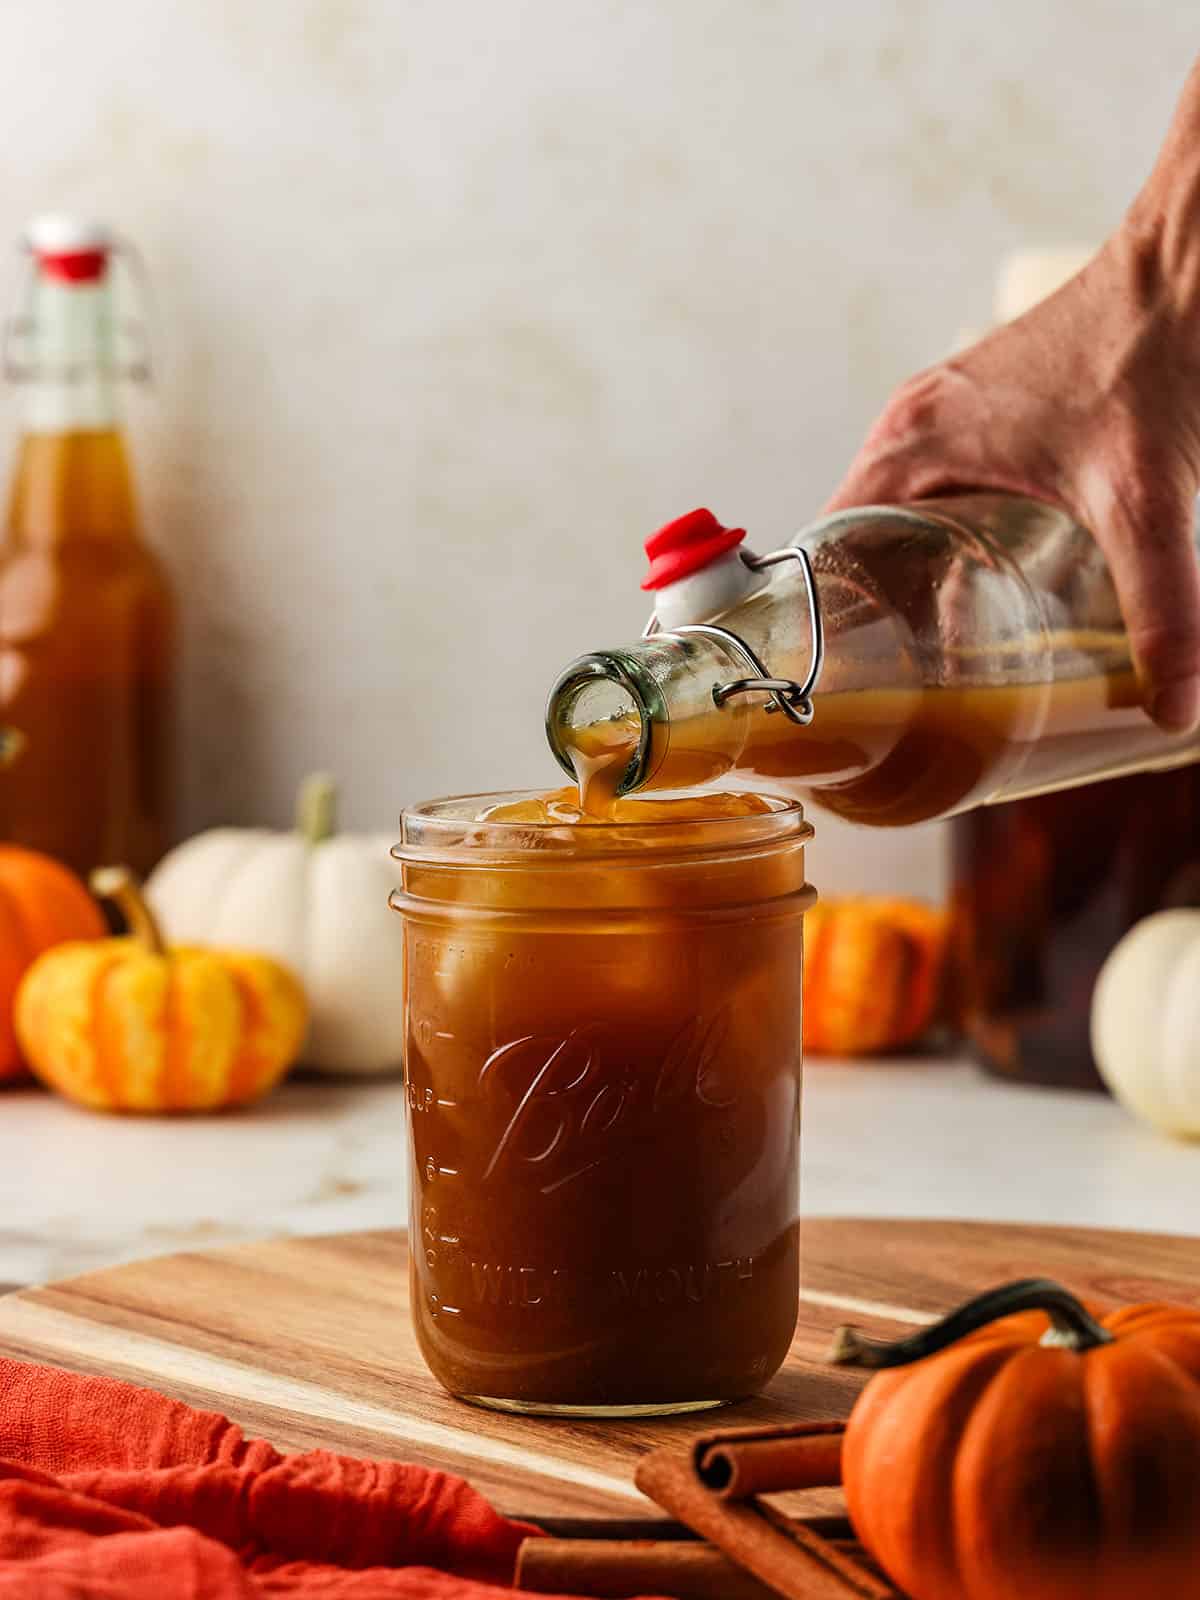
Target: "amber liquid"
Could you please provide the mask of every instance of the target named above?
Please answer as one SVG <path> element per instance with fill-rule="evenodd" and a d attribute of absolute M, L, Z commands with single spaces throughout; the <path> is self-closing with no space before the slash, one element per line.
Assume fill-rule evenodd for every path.
<path fill-rule="evenodd" d="M 817 695 L 814 722 L 803 728 L 758 708 L 748 714 L 741 754 L 731 755 L 728 729 L 718 721 L 730 713 L 718 710 L 672 722 L 642 795 L 652 789 L 681 790 L 730 778 L 759 789 L 810 799 L 853 822 L 896 827 L 950 815 L 998 799 L 1030 794 L 1104 775 L 1118 765 L 1181 765 L 1200 754 L 1195 734 L 1169 739 L 1145 716 L 1137 679 L 1128 671 L 1043 685 L 846 691 Z M 573 730 L 582 770 L 584 810 L 605 807 L 590 766 L 601 751 L 611 752 L 600 765 L 603 786 L 637 749 L 637 722 L 614 721 Z"/>
<path fill-rule="evenodd" d="M 407 1078 L 413 1146 L 413 1296 L 420 1347 L 432 1371 L 452 1393 L 522 1409 L 688 1409 L 756 1393 L 780 1365 L 792 1339 L 798 1304 L 798 1146 L 800 1077 L 803 850 L 754 848 L 690 860 L 714 818 L 768 816 L 772 803 L 747 795 L 651 801 L 614 801 L 609 783 L 608 820 L 652 824 L 628 853 L 586 864 L 608 833 L 570 791 L 488 811 L 485 820 L 569 835 L 570 864 L 524 850 L 520 870 L 481 875 L 405 868 L 408 889 L 445 901 L 470 896 L 473 909 L 427 905 L 406 917 L 408 1006 Z"/>
<path fill-rule="evenodd" d="M 140 541 L 123 438 L 114 429 L 31 435 L 24 439 L 17 460 L 0 563 L 0 725 L 15 727 L 21 739 L 15 758 L 0 769 L 0 837 L 55 855 L 81 873 L 104 863 L 123 862 L 144 873 L 153 865 L 167 843 L 169 703 L 173 607 L 157 558 Z"/>

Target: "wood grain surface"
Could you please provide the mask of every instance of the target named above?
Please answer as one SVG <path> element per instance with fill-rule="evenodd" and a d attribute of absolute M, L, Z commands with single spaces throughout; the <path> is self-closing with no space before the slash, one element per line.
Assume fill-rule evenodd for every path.
<path fill-rule="evenodd" d="M 346 1453 L 410 1460 L 462 1473 L 504 1510 L 538 1515 L 654 1517 L 656 1511 L 632 1486 L 633 1465 L 644 1449 L 713 1429 L 715 1416 L 598 1423 L 509 1417 L 469 1407 L 442 1393 L 419 1359 L 409 1320 L 405 1238 L 402 1232 L 375 1232 L 273 1241 L 150 1259 L 0 1298 L 0 1353 L 147 1384 L 196 1405 L 220 1411 L 287 1451 L 323 1446 Z M 832 1328 L 851 1319 L 877 1333 L 898 1334 L 938 1315 L 968 1295 L 1014 1277 L 1049 1274 L 1103 1306 L 1161 1297 L 1200 1306 L 1200 1240 L 1144 1234 L 958 1223 L 817 1219 L 803 1228 L 804 1298 L 790 1360 L 762 1396 L 724 1412 L 730 1424 L 845 1416 L 864 1378 L 823 1364 Z M 791 1499 L 797 1512 L 834 1511 L 837 1499 L 825 1491 Z"/>

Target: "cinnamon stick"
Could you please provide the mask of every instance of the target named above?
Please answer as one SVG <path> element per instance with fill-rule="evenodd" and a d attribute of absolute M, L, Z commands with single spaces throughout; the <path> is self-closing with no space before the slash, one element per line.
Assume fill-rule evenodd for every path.
<path fill-rule="evenodd" d="M 696 1472 L 704 1485 L 726 1499 L 744 1499 L 757 1494 L 835 1486 L 841 1483 L 841 1453 L 844 1423 L 795 1423 L 760 1429 L 746 1428 L 703 1436 L 694 1443 L 693 1458 Z"/>
<path fill-rule="evenodd" d="M 514 1588 L 530 1592 L 623 1600 L 640 1595 L 669 1595 L 675 1600 L 777 1600 L 776 1593 L 711 1545 L 695 1541 L 628 1541 L 533 1538 L 525 1540 L 519 1550 Z"/>
<path fill-rule="evenodd" d="M 853 1557 L 799 1522 L 792 1522 L 761 1502 L 721 1499 L 704 1485 L 696 1471 L 691 1453 L 668 1447 L 643 1456 L 634 1474 L 637 1486 L 666 1511 L 695 1528 L 703 1537 L 788 1600 L 895 1600 L 895 1592 Z"/>
<path fill-rule="evenodd" d="M 547 1516 L 537 1512 L 509 1512 L 512 1520 L 533 1523 L 552 1539 L 671 1542 L 697 1540 L 699 1536 L 688 1526 L 675 1520 L 642 1518 L 584 1517 L 573 1516 L 559 1517 Z"/>

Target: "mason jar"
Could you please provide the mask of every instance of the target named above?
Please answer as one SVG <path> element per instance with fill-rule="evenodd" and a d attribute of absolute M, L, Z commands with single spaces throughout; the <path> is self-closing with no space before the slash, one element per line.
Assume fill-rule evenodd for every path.
<path fill-rule="evenodd" d="M 798 803 L 751 797 L 740 815 L 678 817 L 651 804 L 647 820 L 594 823 L 477 820 L 510 796 L 438 799 L 405 812 L 398 848 L 403 885 L 391 897 L 405 924 L 406 1081 L 411 1141 L 411 1291 L 417 1338 L 432 1373 L 456 1397 L 516 1412 L 640 1415 L 698 1410 L 757 1393 L 781 1365 L 793 1335 L 798 1305 L 798 1187 L 803 913 L 816 897 L 804 878 L 804 846 L 811 833 Z"/>

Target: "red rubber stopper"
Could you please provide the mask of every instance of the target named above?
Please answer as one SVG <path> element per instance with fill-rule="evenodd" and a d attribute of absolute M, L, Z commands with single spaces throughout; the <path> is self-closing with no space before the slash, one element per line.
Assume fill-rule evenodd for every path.
<path fill-rule="evenodd" d="M 699 508 L 668 523 L 647 538 L 645 548 L 650 564 L 640 588 L 649 591 L 658 590 L 700 570 L 722 555 L 738 546 L 746 537 L 745 529 L 725 528 L 708 509 Z"/>
<path fill-rule="evenodd" d="M 104 275 L 107 264 L 107 252 L 99 250 L 83 250 L 62 252 L 36 252 L 36 258 L 40 269 L 46 277 L 63 282 L 82 282 L 100 280 Z"/>

